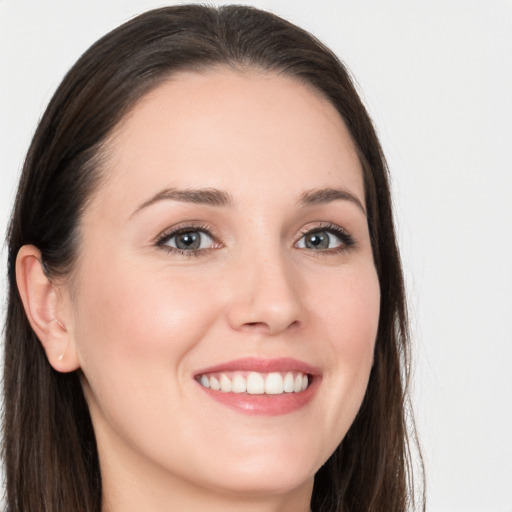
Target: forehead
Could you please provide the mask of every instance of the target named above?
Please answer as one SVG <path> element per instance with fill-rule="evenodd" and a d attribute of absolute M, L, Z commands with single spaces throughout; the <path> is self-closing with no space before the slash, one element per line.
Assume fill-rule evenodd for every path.
<path fill-rule="evenodd" d="M 98 194 L 100 202 L 119 196 L 121 204 L 133 203 L 163 187 L 209 187 L 227 189 L 235 194 L 256 196 L 267 195 L 280 186 L 290 190 L 326 187 L 340 185 L 350 188 L 364 202 L 362 172 L 354 145 L 343 120 L 332 104 L 319 93 L 295 79 L 277 74 L 254 71 L 242 72 L 221 68 L 199 73 L 185 72 L 174 75 L 138 101 L 117 127 L 106 145 L 106 179 Z"/>

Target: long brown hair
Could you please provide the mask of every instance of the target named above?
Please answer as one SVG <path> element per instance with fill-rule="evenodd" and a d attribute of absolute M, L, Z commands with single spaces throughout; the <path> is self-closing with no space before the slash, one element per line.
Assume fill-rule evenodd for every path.
<path fill-rule="evenodd" d="M 315 512 L 403 512 L 412 505 L 413 489 L 409 443 L 407 385 L 409 374 L 409 346 L 402 271 L 395 237 L 386 164 L 370 119 L 341 61 L 313 36 L 279 17 L 253 8 L 237 6 L 211 7 L 192 5 L 157 9 L 140 15 L 100 39 L 73 66 L 54 95 L 36 131 L 25 162 L 8 234 L 9 292 L 5 342 L 4 399 L 4 449 L 7 506 L 10 512 L 100 512 L 102 501 L 101 476 L 93 428 L 80 383 L 79 371 L 64 375 L 53 370 L 27 320 L 17 291 L 13 268 L 20 246 L 31 243 L 39 248 L 46 273 L 51 277 L 68 275 L 80 248 L 79 221 L 89 197 L 101 183 L 102 143 L 137 100 L 179 70 L 199 70 L 224 64 L 238 70 L 256 68 L 290 76 L 316 89 L 335 106 L 348 127 L 363 166 L 369 229 L 381 291 L 381 310 L 373 366 L 362 407 L 342 443 L 316 475 L 311 506 Z"/>

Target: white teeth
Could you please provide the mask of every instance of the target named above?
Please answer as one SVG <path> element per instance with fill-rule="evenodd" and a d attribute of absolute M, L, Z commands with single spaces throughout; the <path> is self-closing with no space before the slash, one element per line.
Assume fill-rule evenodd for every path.
<path fill-rule="evenodd" d="M 214 377 L 211 377 L 210 380 L 210 385 L 211 389 L 216 390 L 220 390 L 220 383 L 218 379 Z"/>
<path fill-rule="evenodd" d="M 223 373 L 220 378 L 220 388 L 222 392 L 231 392 L 232 388 L 231 380 L 225 375 Z"/>
<path fill-rule="evenodd" d="M 283 379 L 280 373 L 269 373 L 265 380 L 265 394 L 283 394 Z"/>
<path fill-rule="evenodd" d="M 247 393 L 252 394 L 263 394 L 265 391 L 265 387 L 264 380 L 261 374 L 254 372 L 250 372 L 247 378 Z"/>
<path fill-rule="evenodd" d="M 284 391 L 285 392 L 289 393 L 294 391 L 294 378 L 292 373 L 290 372 L 289 372 L 285 375 L 283 387 Z"/>
<path fill-rule="evenodd" d="M 300 392 L 302 389 L 302 376 L 301 374 L 297 374 L 294 381 L 294 392 Z"/>
<path fill-rule="evenodd" d="M 307 375 L 303 375 L 302 378 L 302 383 L 301 390 L 304 391 L 308 386 L 308 377 Z"/>
<path fill-rule="evenodd" d="M 232 391 L 236 393 L 241 393 L 246 392 L 247 388 L 246 380 L 245 379 L 242 375 L 236 374 L 234 375 L 232 382 Z"/>
<path fill-rule="evenodd" d="M 203 374 L 198 379 L 199 383 L 206 388 L 210 388 L 216 391 L 240 393 L 246 393 L 256 395 L 262 394 L 275 395 L 286 393 L 296 393 L 306 390 L 309 384 L 309 380 L 308 375 L 300 372 L 292 372 L 290 371 L 285 373 L 273 372 L 266 374 L 262 374 L 258 372 L 229 372 L 210 375 Z"/>

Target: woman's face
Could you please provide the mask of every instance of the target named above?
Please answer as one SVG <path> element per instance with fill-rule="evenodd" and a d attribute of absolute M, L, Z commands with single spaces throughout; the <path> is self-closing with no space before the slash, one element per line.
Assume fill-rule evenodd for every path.
<path fill-rule="evenodd" d="M 70 330 L 84 378 L 83 383 L 97 436 L 104 482 L 160 482 L 176 492 L 284 493 L 311 487 L 313 476 L 342 440 L 363 399 L 371 367 L 379 314 L 380 293 L 368 231 L 361 166 L 346 127 L 331 104 L 294 79 L 255 72 L 240 74 L 224 68 L 207 72 L 178 74 L 142 99 L 109 138 L 104 166 L 105 179 L 93 196 L 82 218 L 80 254 L 71 285 L 73 324 Z"/>

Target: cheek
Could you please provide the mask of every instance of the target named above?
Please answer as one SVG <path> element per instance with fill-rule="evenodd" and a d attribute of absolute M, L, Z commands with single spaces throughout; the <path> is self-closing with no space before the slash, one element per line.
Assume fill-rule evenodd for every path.
<path fill-rule="evenodd" d="M 78 300 L 77 340 L 84 379 L 84 388 L 98 436 L 107 436 L 100 443 L 110 443 L 119 433 L 159 459 L 158 446 L 150 440 L 157 438 L 165 439 L 169 431 L 187 432 L 181 422 L 185 421 L 177 412 L 187 403 L 189 362 L 208 330 L 220 315 L 212 296 L 214 289 L 199 274 L 196 278 L 180 273 L 119 264 L 109 265 L 108 272 L 102 272 L 100 266 L 94 278 L 84 279 Z M 173 460 L 181 455 L 171 445 L 159 448 L 171 452 Z M 193 435 L 182 433 L 181 438 Z"/>
<path fill-rule="evenodd" d="M 139 268 L 135 266 L 109 265 L 108 271 L 102 272 L 100 267 L 93 277 L 81 280 L 84 284 L 79 293 L 77 311 L 77 340 L 83 371 L 89 380 L 107 374 L 112 381 L 115 374 L 128 380 L 128 373 L 136 370 L 142 380 L 145 372 L 155 372 L 155 361 L 168 361 L 178 366 L 187 353 L 197 345 L 207 330 L 219 315 L 212 297 L 213 290 L 208 289 L 207 282 L 199 276 L 181 276 L 176 271 L 172 274 Z"/>
<path fill-rule="evenodd" d="M 353 372 L 356 385 L 362 379 L 362 394 L 364 392 L 372 363 L 379 320 L 380 306 L 380 288 L 376 272 L 372 266 L 366 273 L 362 273 L 363 279 L 359 280 L 355 278 L 347 284 L 346 294 L 342 297 L 343 323 L 340 327 L 343 334 L 340 340 L 340 353 L 343 361 L 346 357 L 345 366 L 350 366 Z"/>
<path fill-rule="evenodd" d="M 323 307 L 317 306 L 319 311 L 324 311 L 323 324 L 329 326 L 328 334 L 331 363 L 327 365 L 329 369 L 325 376 L 329 383 L 329 396 L 332 406 L 330 412 L 333 422 L 339 425 L 339 431 L 344 435 L 356 415 L 365 393 L 372 364 L 379 319 L 380 303 L 380 289 L 377 275 L 373 266 L 366 266 L 345 275 L 343 280 L 339 281 L 337 286 L 332 286 L 329 300 L 325 296 Z"/>
<path fill-rule="evenodd" d="M 345 273 L 337 280 L 330 280 L 328 286 L 328 292 L 321 297 L 322 303 L 318 302 L 310 309 L 319 312 L 323 317 L 323 323 L 329 326 L 331 342 L 336 353 L 342 358 L 352 354 L 356 358 L 367 353 L 372 353 L 378 326 L 380 306 L 380 288 L 377 275 L 373 265 L 358 266 Z"/>

